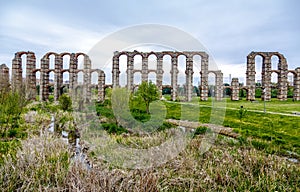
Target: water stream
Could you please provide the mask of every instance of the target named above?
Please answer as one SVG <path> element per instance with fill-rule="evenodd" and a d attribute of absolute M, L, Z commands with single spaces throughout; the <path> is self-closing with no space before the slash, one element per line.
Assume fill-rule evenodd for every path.
<path fill-rule="evenodd" d="M 80 144 L 80 138 L 76 138 L 75 143 L 75 152 L 73 158 L 72 156 L 72 161 L 76 163 L 82 163 L 89 171 L 92 167 L 90 163 L 87 158 L 87 155 L 83 152 L 82 147 Z M 51 115 L 51 121 L 49 125 L 48 131 L 52 133 L 54 133 L 55 129 L 55 116 L 53 115 Z M 69 134 L 68 132 L 63 130 L 61 133 L 62 139 L 67 145 L 71 145 L 68 138 Z M 74 147 L 73 145 L 72 147 Z"/>

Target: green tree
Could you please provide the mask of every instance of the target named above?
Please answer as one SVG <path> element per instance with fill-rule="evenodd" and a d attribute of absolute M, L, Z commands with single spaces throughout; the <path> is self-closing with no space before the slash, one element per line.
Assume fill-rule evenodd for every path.
<path fill-rule="evenodd" d="M 149 115 L 149 107 L 151 102 L 159 99 L 159 92 L 155 84 L 154 84 L 150 81 L 149 83 L 145 81 L 143 81 L 139 87 L 137 93 L 137 95 L 141 97 L 144 102 L 146 106 L 146 111 Z"/>
<path fill-rule="evenodd" d="M 60 106 L 63 111 L 71 111 L 72 109 L 72 101 L 70 97 L 66 94 L 62 94 L 59 98 L 59 102 Z"/>

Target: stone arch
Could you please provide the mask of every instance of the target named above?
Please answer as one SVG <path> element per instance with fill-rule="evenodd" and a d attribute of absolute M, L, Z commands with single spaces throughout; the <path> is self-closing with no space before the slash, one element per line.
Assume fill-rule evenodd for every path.
<path fill-rule="evenodd" d="M 15 56 L 12 61 L 12 88 L 15 89 L 19 89 L 25 82 L 26 96 L 29 99 L 35 99 L 36 92 L 36 88 L 35 86 L 36 82 L 36 78 L 33 72 L 35 70 L 36 66 L 36 58 L 34 53 L 29 51 L 27 52 L 22 51 L 20 52 L 15 53 Z M 26 59 L 25 66 L 26 70 L 25 74 L 26 74 L 24 83 L 23 78 L 22 72 L 23 74 L 22 63 L 22 56 L 26 54 Z"/>
<path fill-rule="evenodd" d="M 157 56 L 155 52 L 151 52 L 149 53 L 147 59 L 148 57 L 148 70 L 157 70 L 158 61 Z"/>
<path fill-rule="evenodd" d="M 138 90 L 139 86 L 138 84 L 133 86 L 133 91 L 134 93 Z"/>
<path fill-rule="evenodd" d="M 287 98 L 287 64 L 286 60 L 283 55 L 277 52 L 251 52 L 247 57 L 247 65 L 246 80 L 246 84 L 249 88 L 247 99 L 248 100 L 255 100 L 255 74 L 256 72 L 254 66 L 253 68 L 253 64 L 255 64 L 255 60 L 254 60 L 256 55 L 259 55 L 263 57 L 262 70 L 262 87 L 264 91 L 262 95 L 262 100 L 270 100 L 271 98 L 271 76 L 273 71 L 276 71 L 278 74 L 278 97 L 276 97 L 280 100 L 286 100 Z M 271 57 L 273 56 L 277 56 L 279 61 L 277 69 L 272 70 L 272 64 Z"/>
<path fill-rule="evenodd" d="M 97 84 L 99 79 L 98 80 L 99 75 L 98 74 L 98 70 L 96 69 L 92 70 L 91 71 L 91 80 L 87 83 L 92 84 Z"/>
<path fill-rule="evenodd" d="M 50 73 L 52 74 L 51 76 L 53 80 L 54 88 L 54 100 L 55 100 L 59 97 L 60 93 L 58 90 L 60 86 L 57 82 L 58 82 L 57 73 L 57 69 L 58 71 L 60 70 L 59 67 L 61 67 L 57 64 L 59 60 L 59 54 L 58 54 L 54 52 L 48 52 L 42 57 L 41 62 L 40 82 L 40 99 L 44 101 L 44 100 L 48 100 L 49 96 L 49 83 L 52 83 L 48 80 L 50 80 Z M 52 66 L 50 70 L 50 59 Z M 54 62 L 53 64 L 53 60 L 54 58 Z M 54 64 L 54 68 L 53 66 Z"/>
<path fill-rule="evenodd" d="M 134 70 L 133 75 L 134 80 L 133 81 L 133 87 L 141 83 L 142 81 L 142 71 L 140 70 Z"/>
<path fill-rule="evenodd" d="M 21 69 L 21 73 L 20 71 L 22 78 L 22 82 L 24 82 L 24 80 L 26 77 L 27 72 L 26 74 L 27 60 L 27 53 L 25 54 L 21 54 L 20 57 L 21 63 L 21 67 L 20 67 Z M 26 70 L 23 70 L 24 69 Z"/>
<path fill-rule="evenodd" d="M 126 86 L 127 86 L 129 82 L 128 82 L 127 78 L 128 68 L 128 59 L 129 59 L 127 54 L 121 54 L 119 57 L 119 69 L 120 73 L 119 75 L 120 81 L 120 85 L 121 87 Z"/>
<path fill-rule="evenodd" d="M 178 75 L 177 73 L 178 84 L 182 86 L 185 84 L 186 84 L 186 80 L 185 76 L 186 78 L 187 62 L 187 56 L 183 54 L 177 54 L 176 57 L 177 55 L 178 69 Z"/>
<path fill-rule="evenodd" d="M 78 64 L 76 65 L 78 66 L 77 69 L 85 69 L 85 65 L 84 67 L 85 63 L 85 54 L 77 54 L 76 52 L 75 56 L 77 59 Z"/>
<path fill-rule="evenodd" d="M 288 83 L 287 81 L 288 87 L 288 97 L 292 97 L 290 96 L 293 95 L 293 101 L 295 101 L 300 100 L 300 98 L 298 99 L 297 100 L 297 95 L 299 88 L 297 84 L 300 82 L 297 82 L 297 71 L 295 70 L 288 70 Z"/>
<path fill-rule="evenodd" d="M 148 82 L 150 82 L 150 81 L 155 84 L 157 85 L 157 75 L 156 70 L 149 70 L 148 73 L 149 71 L 148 78 Z"/>
<path fill-rule="evenodd" d="M 201 79 L 200 71 L 201 73 L 201 64 L 202 56 L 199 54 L 194 54 L 192 55 L 193 61 L 192 60 L 193 65 L 192 68 L 194 73 L 193 74 L 193 79 L 194 85 L 199 86 L 201 81 L 200 77 Z"/>
<path fill-rule="evenodd" d="M 217 76 L 215 72 L 213 71 L 208 71 L 208 84 L 209 90 L 207 91 L 209 91 L 208 95 L 211 97 L 215 97 L 216 89 L 216 82 Z"/>
<path fill-rule="evenodd" d="M 171 78 L 172 62 L 172 56 L 169 54 L 163 54 L 162 58 L 163 58 L 162 68 L 163 72 L 162 84 L 163 86 L 167 85 L 171 85 Z"/>
<path fill-rule="evenodd" d="M 132 53 L 133 61 L 133 69 L 136 70 L 142 70 L 143 61 L 143 57 L 142 55 L 138 53 L 134 53 L 133 55 Z"/>
<path fill-rule="evenodd" d="M 172 86 L 170 85 L 163 85 L 162 88 L 162 94 L 171 94 L 172 90 Z M 169 93 L 169 91 L 170 91 L 170 92 Z"/>
<path fill-rule="evenodd" d="M 178 88 L 178 58 L 182 55 L 186 57 L 184 67 L 184 71 L 182 76 L 185 77 L 184 81 L 186 85 L 186 100 L 191 100 L 193 89 L 193 55 L 201 55 L 201 84 L 200 88 L 202 91 L 201 100 L 207 100 L 208 90 L 208 55 L 204 52 L 180 52 L 176 51 L 148 52 L 140 52 L 136 50 L 132 52 L 127 51 L 117 52 L 119 51 L 114 52 L 112 72 L 113 74 L 112 81 L 113 79 L 113 87 L 117 87 L 120 86 L 120 67 L 119 65 L 120 61 L 119 57 L 123 54 L 127 55 L 128 58 L 127 63 L 127 88 L 131 91 L 134 84 L 134 77 L 135 73 L 140 72 L 142 81 L 147 81 L 149 73 L 154 71 L 157 77 L 156 80 L 156 84 L 162 94 L 162 88 L 164 84 L 170 84 L 172 87 L 172 100 L 176 100 Z M 156 62 L 157 62 L 156 69 L 149 68 L 149 59 L 148 59 L 150 55 L 155 55 L 157 59 Z M 166 69 L 166 64 L 164 60 L 168 57 L 170 57 L 170 69 Z M 165 78 L 169 72 L 170 74 L 170 83 L 166 83 Z M 137 67 L 137 61 L 136 57 L 139 57 L 139 62 L 141 62 L 141 67 Z"/>
<path fill-rule="evenodd" d="M 248 91 L 249 91 L 248 87 L 247 87 L 244 86 L 240 88 L 239 93 L 239 98 L 241 98 L 241 101 L 243 97 L 246 97 L 247 100 Z"/>
<path fill-rule="evenodd" d="M 48 58 L 49 60 L 49 69 L 55 69 L 55 60 L 57 56 L 53 54 L 50 54 Z"/>
<path fill-rule="evenodd" d="M 208 71 L 208 75 L 211 74 L 215 75 L 214 76 L 214 80 L 216 81 L 211 81 L 210 90 L 211 94 L 213 91 L 213 94 L 212 95 L 216 98 L 214 99 L 218 101 L 222 100 L 223 96 L 223 74 L 220 70 L 216 70 L 214 71 Z M 211 88 L 212 86 L 213 88 L 213 89 Z M 210 79 L 212 78 L 211 76 Z"/>
<path fill-rule="evenodd" d="M 78 70 L 77 73 L 77 85 L 83 85 L 84 83 L 84 71 L 82 70 Z"/>
<path fill-rule="evenodd" d="M 62 60 L 62 69 L 69 69 L 70 68 L 70 64 L 71 54 L 69 53 L 63 53 L 59 55 Z"/>
<path fill-rule="evenodd" d="M 280 66 L 279 67 L 280 62 L 280 58 L 277 54 L 273 54 L 272 56 L 271 54 L 271 70 L 278 70 Z"/>
<path fill-rule="evenodd" d="M 47 72 L 47 77 L 50 78 L 46 81 L 48 81 L 48 84 L 46 85 L 48 92 L 48 98 L 45 99 L 49 99 L 49 98 L 51 94 L 54 98 L 55 87 L 55 83 L 54 78 L 55 73 L 53 69 L 49 69 Z"/>

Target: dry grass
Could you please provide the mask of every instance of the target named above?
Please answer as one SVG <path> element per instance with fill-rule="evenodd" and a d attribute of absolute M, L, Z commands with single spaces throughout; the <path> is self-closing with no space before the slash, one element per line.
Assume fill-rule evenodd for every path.
<path fill-rule="evenodd" d="M 16 161 L 8 157 L 1 169 L 0 188 L 4 191 L 120 191 L 300 191 L 300 166 L 281 157 L 270 155 L 252 148 L 238 144 L 224 137 L 220 137 L 210 150 L 203 154 L 199 152 L 200 144 L 202 140 L 201 136 L 194 138 L 188 146 L 179 156 L 167 163 L 160 166 L 144 170 L 131 170 L 112 167 L 109 163 L 105 163 L 99 160 L 94 162 L 94 168 L 88 171 L 80 162 L 74 162 L 71 157 L 73 152 L 61 140 L 51 136 L 44 135 L 39 137 L 35 136 L 22 142 L 23 148 L 18 150 Z"/>

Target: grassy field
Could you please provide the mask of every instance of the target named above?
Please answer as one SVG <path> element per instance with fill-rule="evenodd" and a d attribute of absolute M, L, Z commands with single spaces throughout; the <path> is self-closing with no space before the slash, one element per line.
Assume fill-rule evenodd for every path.
<path fill-rule="evenodd" d="M 267 113 L 264 113 L 264 106 L 263 102 L 257 102 L 253 103 L 246 101 L 232 101 L 226 100 L 226 102 L 218 102 L 210 100 L 203 102 L 204 101 L 198 102 L 195 97 L 192 102 L 188 102 L 180 104 L 176 102 L 166 102 L 168 110 L 167 118 L 181 119 L 183 120 L 198 121 L 202 123 L 212 123 L 212 116 L 216 116 L 218 117 L 217 111 L 221 112 L 219 119 L 217 123 L 226 127 L 234 128 L 234 130 L 242 135 L 242 136 L 251 140 L 255 147 L 266 150 L 271 153 L 279 152 L 277 153 L 287 155 L 291 153 L 291 152 L 300 155 L 300 116 L 294 116 L 291 111 L 300 111 L 300 102 L 286 101 L 282 102 L 274 100 L 266 103 Z M 241 120 L 239 117 L 240 106 L 243 106 L 243 109 L 247 111 L 245 115 Z M 185 104 L 184 115 L 182 115 L 181 109 Z"/>
<path fill-rule="evenodd" d="M 272 100 L 270 101 L 265 101 L 266 112 L 273 112 L 280 113 L 293 114 L 293 112 L 300 112 L 300 102 L 293 102 L 291 98 L 290 99 L 289 97 L 287 101 L 280 101 L 277 99 L 272 98 Z M 230 98 L 224 98 L 224 102 L 226 102 L 226 107 L 229 108 L 236 109 L 240 108 L 241 105 L 249 110 L 265 111 L 264 110 L 264 102 L 260 99 L 255 100 L 257 101 L 251 102 L 245 100 L 245 99 L 237 101 L 231 101 Z M 192 101 L 192 103 L 199 103 L 200 105 L 211 106 L 216 102 L 211 98 L 208 99 L 208 101 L 200 101 L 200 103 L 198 98 L 194 97 Z"/>

